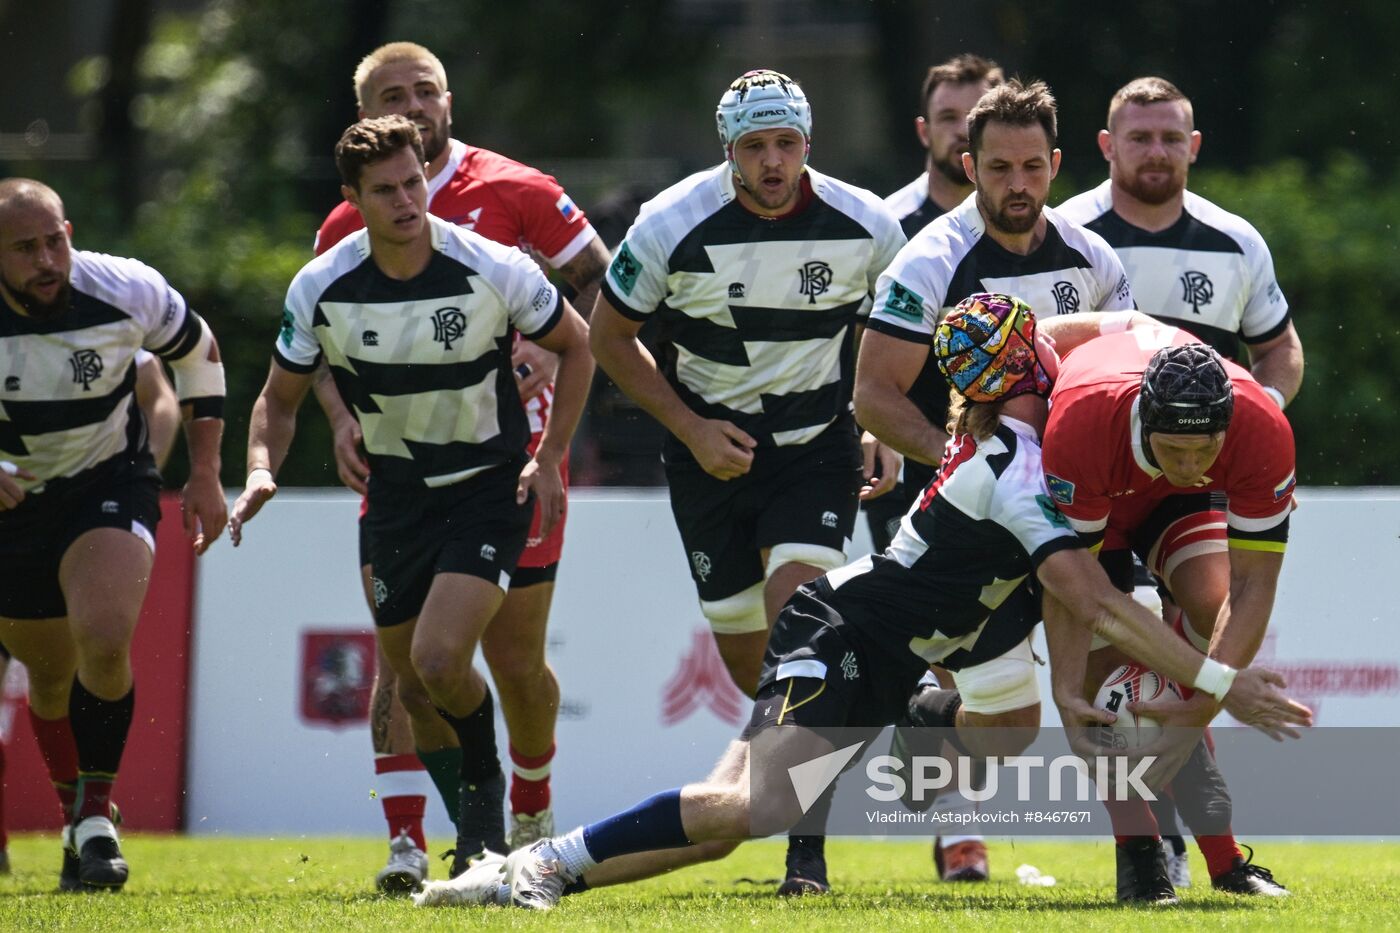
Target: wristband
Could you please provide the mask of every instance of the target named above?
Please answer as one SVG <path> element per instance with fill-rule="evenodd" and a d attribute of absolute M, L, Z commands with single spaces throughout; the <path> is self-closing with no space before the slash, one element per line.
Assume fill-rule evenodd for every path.
<path fill-rule="evenodd" d="M 1272 399 L 1281 411 L 1284 409 L 1286 404 L 1283 393 L 1278 389 L 1271 386 L 1261 385 L 1262 391 Z"/>
<path fill-rule="evenodd" d="M 1213 696 L 1217 701 L 1222 702 L 1232 686 L 1238 672 L 1235 669 L 1206 657 L 1192 685 L 1196 689 Z"/>
<path fill-rule="evenodd" d="M 265 474 L 268 482 L 274 482 L 273 476 L 270 470 L 265 468 L 256 468 L 249 473 L 245 482 L 245 487 L 252 484 L 256 475 L 260 473 Z"/>

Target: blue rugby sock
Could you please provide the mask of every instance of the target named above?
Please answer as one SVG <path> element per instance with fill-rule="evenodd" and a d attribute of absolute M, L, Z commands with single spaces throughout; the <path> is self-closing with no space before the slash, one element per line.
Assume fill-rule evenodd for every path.
<path fill-rule="evenodd" d="M 650 797 L 631 809 L 585 827 L 583 831 L 583 840 L 590 856 L 597 862 L 627 854 L 688 846 L 692 844 L 685 834 L 681 820 L 680 789 L 674 789 Z"/>

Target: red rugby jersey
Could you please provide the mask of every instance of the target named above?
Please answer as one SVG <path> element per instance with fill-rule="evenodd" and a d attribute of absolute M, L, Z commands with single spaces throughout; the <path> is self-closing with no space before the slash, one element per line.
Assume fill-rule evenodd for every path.
<path fill-rule="evenodd" d="M 1246 370 L 1226 360 L 1225 365 L 1234 387 L 1234 411 L 1220 455 L 1196 490 L 1172 486 L 1143 454 L 1137 404 L 1142 374 L 1153 354 L 1162 347 L 1200 342 L 1184 331 L 1166 326 L 1099 337 L 1081 346 L 1063 360 L 1051 397 L 1051 408 L 1043 443 L 1043 464 L 1050 494 L 1079 532 L 1095 535 L 1108 528 L 1129 532 L 1165 496 L 1193 491 L 1221 491 L 1228 497 L 1228 534 L 1237 546 L 1282 551 L 1295 482 L 1295 452 L 1293 434 L 1285 416 Z"/>

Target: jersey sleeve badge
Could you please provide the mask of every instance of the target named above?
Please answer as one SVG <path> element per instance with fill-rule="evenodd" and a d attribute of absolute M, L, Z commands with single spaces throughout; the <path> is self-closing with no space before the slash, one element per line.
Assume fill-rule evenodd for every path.
<path fill-rule="evenodd" d="M 896 317 L 913 322 L 921 322 L 923 318 L 923 299 L 915 292 L 897 281 L 892 281 L 884 307 L 886 312 Z"/>
<path fill-rule="evenodd" d="M 1048 490 L 1055 502 L 1064 505 L 1071 505 L 1074 500 L 1075 484 L 1052 474 L 1047 473 L 1045 477 Z"/>
<path fill-rule="evenodd" d="M 1278 501 L 1290 495 L 1293 491 L 1296 485 L 1296 471 L 1291 471 L 1285 479 L 1278 485 L 1274 487 L 1273 494 L 1274 500 Z"/>
<path fill-rule="evenodd" d="M 624 243 L 613 260 L 610 272 L 611 276 L 626 295 L 630 296 L 642 269 L 641 264 L 636 258 L 626 243 Z"/>
<path fill-rule="evenodd" d="M 1046 519 L 1053 527 L 1066 528 L 1070 527 L 1068 520 L 1052 501 L 1046 495 L 1036 494 L 1035 499 Z"/>
<path fill-rule="evenodd" d="M 578 211 L 573 201 L 567 194 L 562 194 L 556 202 L 556 207 L 566 222 L 572 222 L 577 215 Z"/>

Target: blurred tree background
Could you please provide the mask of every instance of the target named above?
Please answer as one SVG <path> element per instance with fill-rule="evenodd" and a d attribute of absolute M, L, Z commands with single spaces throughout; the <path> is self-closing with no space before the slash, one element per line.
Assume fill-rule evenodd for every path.
<path fill-rule="evenodd" d="M 1256 224 L 1269 244 L 1309 360 L 1304 390 L 1289 411 L 1299 442 L 1299 480 L 1305 484 L 1400 484 L 1400 323 L 1389 310 L 1400 303 L 1400 151 L 1396 144 L 1400 81 L 1388 50 L 1400 46 L 1400 9 L 1380 0 L 1127 3 L 916 2 L 912 0 L 528 0 L 522 3 L 450 0 L 0 0 L 0 53 L 7 65 L 6 92 L 0 96 L 0 173 L 40 177 L 63 193 L 80 247 L 136 256 L 159 268 L 209 319 L 223 346 L 229 379 L 224 481 L 240 483 L 249 409 L 262 383 L 286 285 L 309 256 L 314 230 L 340 196 L 329 150 L 356 112 L 350 78 L 357 60 L 381 42 L 411 38 L 442 56 L 454 95 L 455 136 L 548 170 L 589 210 L 630 190 L 650 193 L 721 158 L 713 132 L 713 104 L 735 73 L 766 64 L 802 79 L 815 106 L 814 165 L 884 194 L 921 172 L 922 155 L 913 133 L 920 81 L 928 65 L 966 49 L 993 56 L 1012 73 L 1045 78 L 1059 97 L 1064 168 L 1051 199 L 1062 200 L 1106 175 L 1094 141 L 1112 91 L 1134 76 L 1157 72 L 1177 82 L 1192 98 L 1206 142 L 1191 187 Z M 324 420 L 309 402 L 281 480 L 294 484 L 335 484 Z"/>

